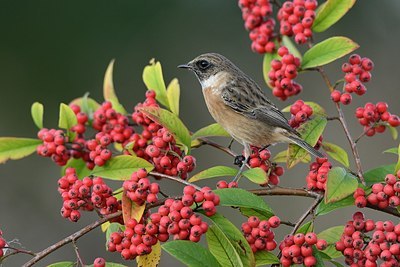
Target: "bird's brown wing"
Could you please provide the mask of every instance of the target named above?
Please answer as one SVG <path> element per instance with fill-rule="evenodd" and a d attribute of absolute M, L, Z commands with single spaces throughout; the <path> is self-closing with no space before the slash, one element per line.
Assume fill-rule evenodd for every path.
<path fill-rule="evenodd" d="M 239 90 L 233 87 L 227 87 L 222 90 L 221 94 L 224 104 L 228 106 L 237 112 L 249 118 L 264 122 L 266 124 L 284 129 L 291 133 L 298 135 L 297 131 L 292 128 L 289 124 L 287 120 L 280 110 L 273 105 L 265 96 L 250 96 L 246 95 Z M 263 101 L 264 98 L 267 101 Z"/>

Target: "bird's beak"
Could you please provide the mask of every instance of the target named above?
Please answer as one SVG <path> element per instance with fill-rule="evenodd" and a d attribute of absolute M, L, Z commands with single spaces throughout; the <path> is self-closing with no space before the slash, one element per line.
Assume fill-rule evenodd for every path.
<path fill-rule="evenodd" d="M 176 67 L 180 68 L 184 68 L 187 69 L 192 68 L 187 64 L 183 64 Z"/>

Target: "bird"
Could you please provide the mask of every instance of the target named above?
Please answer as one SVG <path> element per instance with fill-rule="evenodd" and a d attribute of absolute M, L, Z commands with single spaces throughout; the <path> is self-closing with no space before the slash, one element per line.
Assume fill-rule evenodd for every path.
<path fill-rule="evenodd" d="M 244 159 L 234 181 L 240 178 L 242 172 L 251 155 L 251 145 L 261 148 L 278 143 L 293 143 L 301 147 L 314 156 L 320 158 L 325 157 L 322 153 L 318 151 L 302 139 L 299 133 L 289 125 L 288 121 L 283 114 L 254 80 L 247 75 L 228 59 L 217 53 L 206 53 L 198 56 L 186 64 L 180 65 L 177 67 L 187 69 L 194 73 L 200 83 L 205 101 L 208 109 L 215 121 L 219 124 L 238 142 L 244 146 Z"/>

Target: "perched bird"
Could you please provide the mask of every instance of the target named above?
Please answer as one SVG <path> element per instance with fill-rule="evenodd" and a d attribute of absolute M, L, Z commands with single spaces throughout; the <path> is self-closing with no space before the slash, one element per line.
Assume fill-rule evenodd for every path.
<path fill-rule="evenodd" d="M 233 138 L 244 146 L 244 151 L 245 161 L 242 163 L 247 163 L 251 152 L 250 145 L 258 147 L 265 147 L 272 144 L 283 142 L 297 144 L 316 157 L 325 157 L 322 153 L 316 150 L 302 139 L 297 131 L 290 126 L 287 120 L 279 109 L 272 103 L 254 80 L 253 80 L 229 60 L 220 54 L 214 53 L 209 53 L 198 56 L 187 64 L 177 66 L 180 68 L 185 68 L 193 71 L 201 84 L 204 97 L 208 109 L 212 116 Z M 238 174 L 235 179 L 239 178 L 243 168 L 247 164 L 242 164 Z"/>

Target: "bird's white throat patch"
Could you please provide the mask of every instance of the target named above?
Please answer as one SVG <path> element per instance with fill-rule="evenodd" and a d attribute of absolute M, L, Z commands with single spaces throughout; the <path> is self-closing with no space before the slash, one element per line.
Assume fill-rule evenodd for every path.
<path fill-rule="evenodd" d="M 219 90 L 224 87 L 227 81 L 226 77 L 227 73 L 223 71 L 221 72 L 216 73 L 218 74 L 212 75 L 206 79 L 200 81 L 202 88 L 203 89 L 210 88 L 213 92 L 217 92 Z"/>

